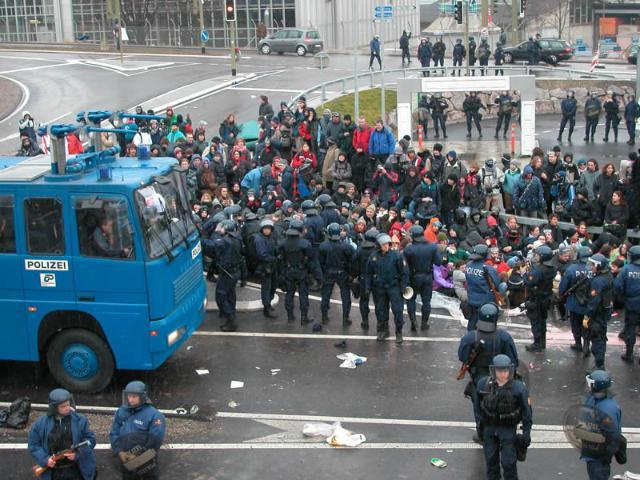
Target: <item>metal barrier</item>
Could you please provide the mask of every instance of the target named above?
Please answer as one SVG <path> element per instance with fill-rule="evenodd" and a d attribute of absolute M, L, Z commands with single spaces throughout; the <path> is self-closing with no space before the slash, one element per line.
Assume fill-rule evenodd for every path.
<path fill-rule="evenodd" d="M 519 216 L 505 213 L 501 213 L 500 218 L 504 221 L 513 216 L 516 218 L 519 225 L 536 226 L 544 225 L 548 223 L 548 219 L 543 219 Z M 604 228 L 599 226 L 588 227 L 588 233 L 598 235 L 604 233 Z M 575 224 L 567 222 L 558 222 L 558 227 L 562 230 L 568 230 L 572 228 L 576 228 Z M 632 229 L 627 229 L 627 238 L 633 238 L 640 239 L 640 232 Z"/>
<path fill-rule="evenodd" d="M 493 66 L 455 67 L 451 66 L 422 68 L 422 67 L 399 68 L 384 70 L 384 75 L 399 73 L 402 78 L 406 78 L 408 74 L 419 73 L 428 73 L 435 76 L 451 76 L 456 71 L 465 71 L 468 77 L 471 71 L 475 71 L 480 77 L 483 70 L 486 76 L 498 69 L 514 75 L 534 75 L 549 72 L 564 74 L 568 80 L 583 79 L 606 80 L 619 79 L 620 75 L 627 75 L 634 76 L 634 72 L 591 72 L 572 68 L 544 66 L 540 65 L 535 66 L 524 64 L 520 65 L 507 65 Z M 290 108 L 302 96 L 310 99 L 316 92 L 320 92 L 320 100 L 323 102 L 327 101 L 327 88 L 336 85 L 341 85 L 340 92 L 346 92 L 346 83 L 354 81 L 355 76 L 351 75 L 318 84 L 292 97 L 290 101 Z M 383 71 L 362 71 L 357 74 L 357 78 L 368 80 L 369 88 L 373 88 L 380 83 L 383 77 Z M 389 84 L 394 85 L 393 81 L 389 82 L 385 80 L 385 85 Z M 538 79 L 546 79 L 542 77 Z"/>

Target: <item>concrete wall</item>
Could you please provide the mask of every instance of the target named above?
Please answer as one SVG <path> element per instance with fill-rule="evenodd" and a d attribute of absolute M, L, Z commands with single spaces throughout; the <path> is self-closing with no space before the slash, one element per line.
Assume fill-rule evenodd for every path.
<path fill-rule="evenodd" d="M 415 35 L 419 35 L 420 23 L 420 10 L 417 0 L 296 0 L 296 26 L 301 27 L 312 26 L 317 28 L 327 49 L 348 50 L 353 49 L 353 29 L 357 28 L 357 42 L 360 47 L 368 45 L 374 34 L 379 34 L 386 48 L 398 47 L 398 41 L 403 30 L 411 30 Z M 392 3 L 394 10 L 392 22 L 373 23 L 374 13 L 374 6 Z"/>

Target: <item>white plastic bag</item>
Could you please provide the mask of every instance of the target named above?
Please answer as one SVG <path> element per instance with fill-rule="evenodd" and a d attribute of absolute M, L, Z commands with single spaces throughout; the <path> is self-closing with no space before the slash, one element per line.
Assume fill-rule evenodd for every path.
<path fill-rule="evenodd" d="M 331 425 L 326 423 L 308 423 L 303 425 L 303 429 L 302 432 L 304 436 L 309 437 L 321 437 L 326 438 L 332 435 L 335 428 L 335 424 Z"/>
<path fill-rule="evenodd" d="M 432 309 L 443 309 L 447 310 L 452 317 L 459 321 L 465 321 L 465 319 L 461 309 L 460 308 L 460 300 L 453 297 L 449 297 L 438 292 L 434 291 L 432 295 L 431 305 Z"/>
<path fill-rule="evenodd" d="M 335 428 L 333 434 L 326 439 L 327 443 L 332 446 L 355 447 L 365 442 L 366 440 L 365 436 L 361 434 L 355 434 L 343 428 L 339 422 L 335 424 Z"/>
<path fill-rule="evenodd" d="M 350 353 L 345 353 L 337 355 L 338 360 L 339 359 L 344 361 L 340 364 L 340 368 L 355 369 L 359 365 L 363 364 L 367 361 L 367 357 L 362 357 L 355 354 L 348 352 Z"/>

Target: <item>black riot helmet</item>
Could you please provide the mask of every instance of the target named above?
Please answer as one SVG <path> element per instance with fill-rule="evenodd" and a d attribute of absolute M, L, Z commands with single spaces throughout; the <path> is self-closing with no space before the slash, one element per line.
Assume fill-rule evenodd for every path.
<path fill-rule="evenodd" d="M 630 263 L 637 265 L 640 265 L 640 245 L 633 245 L 629 250 L 628 254 Z"/>
<path fill-rule="evenodd" d="M 412 239 L 414 242 L 418 241 L 427 241 L 424 237 L 424 229 L 422 226 L 418 225 L 413 225 L 408 229 L 408 233 L 410 234 Z"/>
<path fill-rule="evenodd" d="M 477 329 L 480 331 L 490 333 L 495 331 L 499 315 L 499 309 L 496 304 L 491 302 L 483 305 L 480 309 L 478 315 Z"/>
<path fill-rule="evenodd" d="M 48 400 L 48 410 L 47 414 L 50 416 L 57 416 L 57 406 L 65 402 L 70 401 L 71 407 L 75 409 L 75 405 L 74 401 L 73 396 L 70 392 L 65 389 L 59 388 L 53 390 L 49 393 Z"/>

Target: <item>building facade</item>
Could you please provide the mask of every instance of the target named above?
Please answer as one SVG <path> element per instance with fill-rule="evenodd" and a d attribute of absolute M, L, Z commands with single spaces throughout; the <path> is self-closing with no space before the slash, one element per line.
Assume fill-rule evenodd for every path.
<path fill-rule="evenodd" d="M 57 43 L 78 41 L 105 45 L 113 43 L 116 20 L 113 14 L 113 2 L 119 2 L 121 21 L 132 45 L 187 47 L 200 46 L 200 32 L 199 7 L 203 7 L 204 27 L 209 33 L 208 47 L 229 47 L 230 32 L 224 17 L 224 0 L 170 0 L 0 0 L 0 42 Z M 353 46 L 353 29 L 358 28 L 358 45 L 366 45 L 374 33 L 383 34 L 383 38 L 396 43 L 403 29 L 419 31 L 419 15 L 418 0 L 236 0 L 237 33 L 238 45 L 244 48 L 256 46 L 259 39 L 257 33 L 259 24 L 263 24 L 269 33 L 283 27 L 316 27 L 328 48 L 347 49 Z M 374 7 L 383 4 L 391 4 L 394 8 L 393 18 L 388 22 L 374 23 Z"/>

